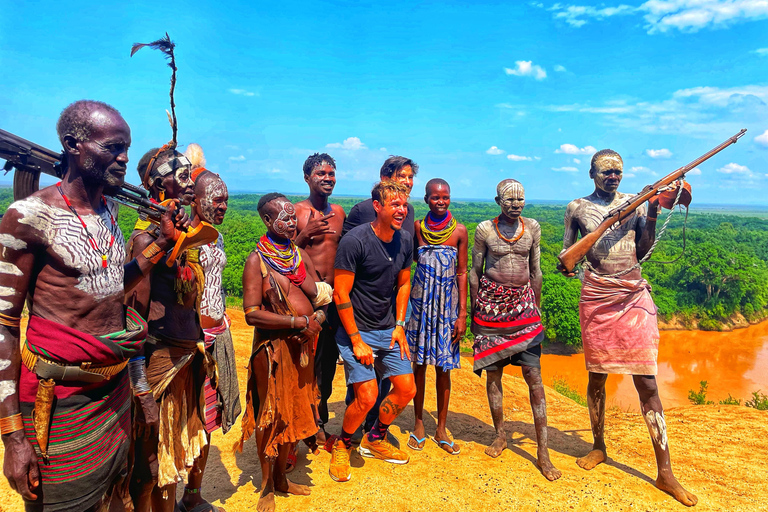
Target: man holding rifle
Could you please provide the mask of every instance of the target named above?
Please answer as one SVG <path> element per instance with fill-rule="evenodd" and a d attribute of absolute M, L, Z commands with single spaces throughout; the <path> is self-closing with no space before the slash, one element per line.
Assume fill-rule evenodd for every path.
<path fill-rule="evenodd" d="M 655 237 L 658 198 L 657 194 L 649 200 L 647 210 L 644 204 L 627 214 L 622 222 L 612 226 L 587 252 L 579 309 L 585 358 L 589 377 L 587 397 L 594 441 L 593 448 L 587 455 L 577 460 L 578 466 L 588 470 L 607 460 L 604 429 L 606 395 L 605 386 L 608 373 L 632 374 L 641 402 L 641 411 L 650 433 L 658 467 L 656 486 L 687 506 L 696 505 L 697 497 L 683 488 L 672 472 L 665 419 L 656 381 L 659 334 L 655 307 L 650 294 L 650 285 L 642 277 L 638 262 L 651 250 Z M 595 190 L 590 196 L 577 199 L 568 204 L 565 215 L 564 252 L 577 241 L 578 236 L 584 237 L 597 230 L 609 212 L 632 197 L 617 191 L 622 178 L 623 161 L 618 153 L 607 148 L 596 153 L 591 160 L 590 177 L 594 180 Z M 559 269 L 569 276 L 575 275 L 560 264 Z"/>
<path fill-rule="evenodd" d="M 9 206 L 0 226 L 0 427 L 5 450 L 3 471 L 12 488 L 22 495 L 27 510 L 58 511 L 131 510 L 130 498 L 123 492 L 131 434 L 130 392 L 137 396 L 137 407 L 149 423 L 157 424 L 157 408 L 143 381 L 128 362 L 141 349 L 148 326 L 134 310 L 123 306 L 124 294 L 150 272 L 155 262 L 142 253 L 125 264 L 124 238 L 116 222 L 118 205 L 103 195 L 103 188 L 123 186 L 131 139 L 130 128 L 115 108 L 100 102 L 83 100 L 73 103 L 63 111 L 56 126 L 68 171 L 61 181 Z M 180 228 L 189 224 L 187 217 L 176 215 L 172 206 L 163 217 L 156 242 L 161 252 L 173 248 L 174 220 Z M 20 316 L 28 298 L 29 321 L 24 344 L 20 347 Z"/>

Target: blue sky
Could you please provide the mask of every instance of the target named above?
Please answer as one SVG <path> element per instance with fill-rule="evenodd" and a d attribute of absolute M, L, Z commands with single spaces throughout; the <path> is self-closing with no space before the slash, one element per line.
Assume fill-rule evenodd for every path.
<path fill-rule="evenodd" d="M 496 182 L 511 176 L 525 183 L 528 199 L 567 200 L 590 193 L 589 160 L 595 149 L 613 148 L 625 158 L 625 179 L 620 189 L 631 193 L 691 160 L 745 127 L 750 131 L 737 145 L 708 161 L 691 177 L 695 203 L 768 204 L 768 5 L 758 0 L 682 0 L 589 4 L 462 2 L 234 2 L 212 5 L 196 2 L 62 3 L 0 1 L 0 127 L 52 148 L 59 148 L 54 126 L 59 113 L 70 102 L 84 98 L 103 100 L 118 108 L 132 128 L 131 169 L 145 151 L 171 138 L 167 119 L 169 71 L 160 53 L 146 48 L 129 59 L 130 44 L 155 40 L 167 31 L 177 44 L 178 80 L 176 97 L 180 144 L 201 143 L 211 169 L 221 173 L 232 191 L 306 192 L 300 166 L 311 152 L 328 151 L 338 164 L 337 194 L 367 194 L 384 159 L 391 154 L 407 155 L 420 165 L 416 194 L 429 178 L 441 176 L 451 182 L 455 198 L 494 198 Z"/>

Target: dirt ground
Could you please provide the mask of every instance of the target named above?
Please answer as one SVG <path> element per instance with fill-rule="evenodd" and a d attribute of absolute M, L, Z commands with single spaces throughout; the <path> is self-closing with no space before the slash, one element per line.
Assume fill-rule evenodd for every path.
<path fill-rule="evenodd" d="M 465 358 L 462 369 L 453 372 L 453 391 L 447 425 L 461 448 L 461 455 L 451 457 L 429 440 L 422 452 L 412 452 L 409 464 L 400 466 L 352 455 L 352 481 L 336 484 L 327 474 L 330 455 L 324 451 L 312 456 L 302 444 L 297 468 L 290 476 L 293 481 L 311 486 L 311 496 L 277 496 L 277 511 L 341 510 L 378 511 L 433 511 L 514 509 L 551 511 L 632 510 L 683 510 L 683 506 L 653 486 L 656 470 L 648 430 L 639 415 L 614 409 L 607 411 L 606 434 L 610 460 L 589 472 L 579 469 L 574 460 L 591 449 L 591 437 L 587 410 L 547 387 L 550 449 L 553 463 L 564 472 L 560 481 L 548 482 L 535 467 L 536 445 L 527 387 L 521 378 L 504 376 L 505 416 L 509 448 L 497 459 L 488 458 L 483 451 L 494 435 L 486 398 L 484 381 L 471 372 L 471 360 Z M 768 453 L 768 413 L 737 406 L 687 406 L 667 410 L 666 415 L 674 471 L 683 485 L 699 497 L 698 510 L 768 510 L 768 484 L 764 475 Z M 230 512 L 255 510 L 261 478 L 254 438 L 248 441 L 242 454 L 233 455 L 232 445 L 240 436 L 239 423 L 224 437 L 219 429 L 214 435 L 202 493 L 208 500 Z M 251 345 L 252 331 L 244 322 L 242 312 L 230 310 L 240 376 L 241 396 L 244 402 L 245 369 Z M 330 432 L 339 432 L 344 406 L 343 371 L 338 367 L 331 404 Z M 389 430 L 404 448 L 413 422 L 413 409 L 409 406 Z M 0 479 L 0 511 L 16 512 L 24 510 L 20 497 L 9 489 L 6 479 Z M 427 434 L 434 434 L 436 411 L 433 370 L 429 372 L 425 409 Z"/>

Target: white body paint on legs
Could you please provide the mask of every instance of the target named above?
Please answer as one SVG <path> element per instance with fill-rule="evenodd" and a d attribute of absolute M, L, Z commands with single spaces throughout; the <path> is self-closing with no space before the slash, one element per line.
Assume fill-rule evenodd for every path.
<path fill-rule="evenodd" d="M 13 308 L 13 304 L 11 302 L 1 299 L 0 300 L 0 311 L 8 311 L 12 309 Z"/>
<path fill-rule="evenodd" d="M 10 366 L 11 362 L 10 360 L 0 359 L 0 371 L 2 371 L 6 369 Z"/>
<path fill-rule="evenodd" d="M 15 394 L 16 390 L 16 385 L 14 381 L 10 380 L 4 380 L 0 382 L 0 402 L 2 402 L 11 395 Z"/>
<path fill-rule="evenodd" d="M 13 296 L 16 294 L 16 290 L 12 287 L 0 286 L 0 296 L 6 297 Z"/>
<path fill-rule="evenodd" d="M 20 215 L 19 223 L 27 225 L 39 231 L 42 239 L 61 259 L 66 266 L 76 270 L 79 274 L 77 288 L 91 295 L 97 300 L 124 294 L 123 288 L 125 251 L 123 235 L 118 226 L 112 226 L 109 214 L 105 211 L 100 215 L 80 215 L 94 239 L 100 251 L 108 251 L 111 237 L 115 238 L 114 244 L 107 254 L 107 267 L 103 268 L 101 255 L 93 249 L 79 220 L 69 211 L 53 207 L 42 202 L 39 198 L 30 197 L 24 200 L 13 203 L 9 208 L 17 211 Z M 118 205 L 108 200 L 108 207 L 116 219 Z"/>
<path fill-rule="evenodd" d="M 665 418 L 664 418 L 663 413 L 658 413 L 652 410 L 650 410 L 643 416 L 648 426 L 652 438 L 661 446 L 662 450 L 666 450 L 668 441 Z"/>
<path fill-rule="evenodd" d="M 20 240 L 9 234 L 0 233 L 0 244 L 4 247 L 9 248 L 15 250 L 24 250 L 27 246 L 26 241 Z"/>
<path fill-rule="evenodd" d="M 20 276 L 24 275 L 19 268 L 15 265 L 11 263 L 0 261 L 0 273 L 5 274 Z"/>

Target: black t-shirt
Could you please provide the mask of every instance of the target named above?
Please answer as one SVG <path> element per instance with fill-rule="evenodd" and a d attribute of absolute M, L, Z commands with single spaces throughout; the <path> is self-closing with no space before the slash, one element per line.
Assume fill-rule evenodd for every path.
<path fill-rule="evenodd" d="M 353 206 L 345 220 L 342 231 L 342 237 L 346 235 L 352 228 L 359 226 L 363 224 L 373 222 L 376 218 L 376 213 L 374 209 L 372 199 L 368 199 Z M 414 235 L 414 207 L 408 202 L 407 209 L 407 215 L 403 223 L 402 230 L 408 232 L 412 239 Z"/>
<path fill-rule="evenodd" d="M 358 329 L 365 332 L 392 328 L 396 325 L 393 308 L 397 276 L 401 270 L 410 268 L 413 257 L 413 239 L 401 231 L 395 231 L 392 241 L 386 243 L 377 237 L 369 222 L 351 229 L 341 240 L 336 255 L 334 268 L 349 271 L 356 275 L 350 296 Z"/>

